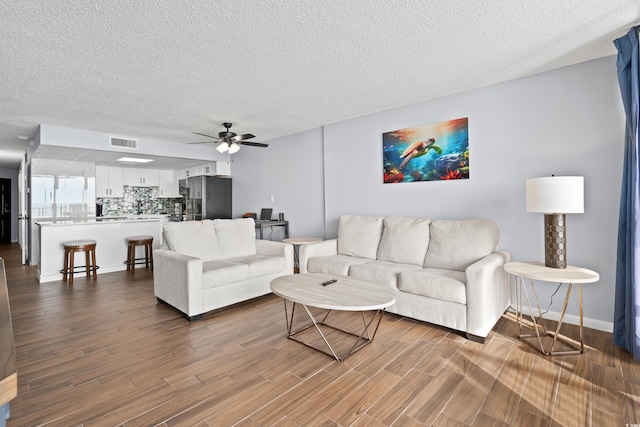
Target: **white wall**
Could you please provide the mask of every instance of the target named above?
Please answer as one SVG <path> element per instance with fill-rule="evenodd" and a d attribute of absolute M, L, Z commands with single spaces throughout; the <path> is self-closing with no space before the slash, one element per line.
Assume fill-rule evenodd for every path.
<path fill-rule="evenodd" d="M 496 221 L 501 231 L 501 248 L 510 251 L 515 261 L 543 261 L 543 215 L 525 213 L 525 182 L 527 178 L 552 175 L 581 175 L 585 177 L 585 214 L 568 216 L 568 260 L 570 264 L 593 269 L 602 276 L 598 283 L 585 285 L 584 310 L 588 325 L 608 329 L 607 324 L 613 320 L 617 223 L 624 141 L 624 116 L 616 75 L 615 56 L 597 60 L 421 103 L 328 125 L 297 139 L 290 137 L 273 140 L 267 152 L 236 157 L 233 170 L 235 181 L 240 181 L 250 199 L 233 192 L 237 211 L 258 209 L 275 192 L 277 201 L 286 199 L 289 212 L 304 212 L 304 219 L 290 214 L 292 235 L 313 234 L 325 224 L 327 238 L 336 236 L 339 216 L 343 214 L 398 215 L 439 219 L 460 218 L 487 218 Z M 382 132 L 422 125 L 469 116 L 470 176 L 469 180 L 382 184 Z M 555 285 L 541 284 L 538 289 L 543 307 L 547 307 Z M 560 312 L 564 290 L 554 296 L 551 311 Z M 568 314 L 578 315 L 577 297 L 569 305 Z M 312 182 L 302 193 L 299 179 Z M 324 215 L 317 209 L 324 201 Z M 324 187 L 316 182 L 324 175 Z M 324 148 L 324 159 L 317 155 Z"/>
<path fill-rule="evenodd" d="M 324 237 L 324 214 L 323 185 L 324 173 L 323 168 L 322 129 L 315 129 L 310 131 L 292 135 L 273 141 L 268 148 L 262 148 L 245 146 L 237 153 L 232 156 L 233 198 L 233 216 L 238 217 L 247 212 L 259 213 L 261 208 L 273 208 L 273 218 L 282 212 L 289 221 L 291 237 L 312 236 Z M 281 240 L 283 237 L 281 228 L 274 228 L 273 240 Z"/>

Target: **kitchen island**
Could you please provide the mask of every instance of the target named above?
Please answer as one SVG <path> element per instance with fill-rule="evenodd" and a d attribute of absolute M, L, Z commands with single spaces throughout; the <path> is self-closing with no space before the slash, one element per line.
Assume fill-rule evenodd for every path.
<path fill-rule="evenodd" d="M 124 239 L 128 236 L 141 235 L 148 235 L 153 236 L 154 240 L 153 248 L 159 248 L 162 244 L 162 231 L 163 225 L 167 220 L 167 216 L 153 215 L 155 216 L 105 217 L 91 220 L 69 221 L 36 221 L 39 245 L 35 253 L 38 266 L 37 276 L 40 283 L 61 280 L 63 275 L 59 272 L 63 268 L 64 252 L 62 242 L 71 240 L 86 239 L 92 239 L 96 241 L 96 261 L 99 268 L 96 273 L 102 274 L 126 269 L 127 246 Z M 84 265 L 84 256 L 76 257 L 76 265 Z"/>

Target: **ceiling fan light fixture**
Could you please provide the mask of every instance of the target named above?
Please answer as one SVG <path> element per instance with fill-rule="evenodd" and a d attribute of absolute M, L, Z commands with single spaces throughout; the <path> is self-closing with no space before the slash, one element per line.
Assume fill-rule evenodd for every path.
<path fill-rule="evenodd" d="M 215 148 L 221 153 L 225 153 L 229 148 L 228 144 L 226 142 L 222 142 Z"/>
<path fill-rule="evenodd" d="M 237 143 L 232 143 L 228 148 L 228 150 L 229 154 L 233 154 L 237 152 L 240 148 L 240 145 L 236 144 Z"/>

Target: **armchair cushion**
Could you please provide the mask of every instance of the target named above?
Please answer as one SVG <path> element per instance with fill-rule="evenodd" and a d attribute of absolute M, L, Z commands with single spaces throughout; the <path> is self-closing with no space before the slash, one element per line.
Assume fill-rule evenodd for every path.
<path fill-rule="evenodd" d="M 163 237 L 166 244 L 169 249 L 182 254 L 194 257 L 199 258 L 205 262 L 222 258 L 222 252 L 219 244 L 217 235 L 212 220 L 205 220 L 201 221 L 169 222 L 163 225 Z M 193 236 L 199 236 L 195 240 Z"/>
<path fill-rule="evenodd" d="M 222 252 L 222 256 L 226 259 L 236 257 L 252 255 L 256 255 L 255 221 L 251 218 L 241 218 L 232 220 L 224 219 L 219 219 L 213 220 L 216 231 Z"/>
<path fill-rule="evenodd" d="M 285 269 L 285 258 L 282 256 L 274 256 L 252 255 L 253 256 L 236 257 L 228 259 L 230 261 L 248 266 L 249 278 L 264 276 L 276 273 Z"/>
<path fill-rule="evenodd" d="M 222 286 L 248 279 L 249 277 L 249 269 L 248 265 L 221 259 L 203 263 L 203 268 L 201 285 L 203 289 L 208 289 Z"/>

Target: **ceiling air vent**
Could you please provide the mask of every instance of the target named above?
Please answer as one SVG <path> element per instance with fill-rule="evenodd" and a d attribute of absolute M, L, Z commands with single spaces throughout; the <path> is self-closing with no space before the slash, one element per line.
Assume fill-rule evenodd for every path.
<path fill-rule="evenodd" d="M 110 147 L 123 148 L 135 149 L 136 151 L 138 148 L 138 140 L 134 139 L 130 139 L 118 137 L 110 137 Z"/>

